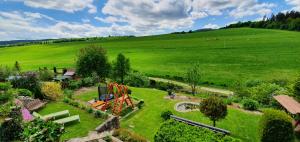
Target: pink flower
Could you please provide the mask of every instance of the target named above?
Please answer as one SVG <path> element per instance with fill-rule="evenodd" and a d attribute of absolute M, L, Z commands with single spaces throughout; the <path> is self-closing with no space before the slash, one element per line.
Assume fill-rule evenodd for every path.
<path fill-rule="evenodd" d="M 31 121 L 33 118 L 33 117 L 30 113 L 26 108 L 22 108 L 21 113 L 22 111 L 22 114 L 23 120 L 27 121 Z"/>

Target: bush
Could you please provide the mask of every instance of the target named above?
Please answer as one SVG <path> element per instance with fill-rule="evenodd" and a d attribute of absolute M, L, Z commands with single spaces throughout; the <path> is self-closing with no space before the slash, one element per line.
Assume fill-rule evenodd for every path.
<path fill-rule="evenodd" d="M 161 118 L 163 118 L 163 120 L 167 120 L 171 118 L 169 117 L 174 114 L 170 111 L 168 109 L 167 111 L 163 111 L 161 114 Z"/>
<path fill-rule="evenodd" d="M 135 73 L 130 73 L 125 77 L 124 82 L 126 85 L 136 87 L 148 87 L 149 85 L 149 81 L 148 77 L 145 76 L 138 72 L 133 72 Z"/>
<path fill-rule="evenodd" d="M 255 87 L 250 88 L 249 91 L 251 95 L 251 98 L 255 100 L 264 105 L 270 105 L 273 93 L 276 91 L 281 89 L 281 87 L 275 84 L 265 83 L 263 83 Z"/>
<path fill-rule="evenodd" d="M 27 96 L 31 97 L 32 96 L 32 92 L 30 90 L 26 89 L 18 89 L 18 95 L 21 96 Z"/>
<path fill-rule="evenodd" d="M 6 103 L 7 102 L 11 100 L 13 100 L 11 99 L 15 96 L 14 95 L 12 91 L 8 91 L 1 93 L 0 91 L 0 104 Z"/>
<path fill-rule="evenodd" d="M 263 115 L 260 121 L 260 126 L 259 130 L 260 134 L 260 140 L 263 142 L 292 142 L 294 139 L 294 132 L 292 122 L 292 118 L 284 112 L 282 111 L 272 109 L 268 109 L 266 110 L 265 110 Z"/>
<path fill-rule="evenodd" d="M 85 77 L 87 78 L 83 78 L 81 81 L 81 86 L 85 87 L 89 87 L 94 85 L 94 81 L 92 77 Z"/>
<path fill-rule="evenodd" d="M 89 113 L 93 113 L 93 109 L 92 108 L 88 108 L 87 111 Z"/>
<path fill-rule="evenodd" d="M 95 118 L 101 118 L 102 113 L 98 110 L 97 111 L 96 110 L 94 114 Z"/>
<path fill-rule="evenodd" d="M 54 73 L 49 70 L 46 68 L 44 69 L 40 69 L 38 73 L 38 76 L 40 80 L 45 81 L 49 81 L 53 80 L 54 76 Z"/>
<path fill-rule="evenodd" d="M 110 136 L 106 136 L 102 138 L 104 139 L 103 140 L 106 142 L 113 142 L 112 138 Z"/>
<path fill-rule="evenodd" d="M 6 91 L 10 89 L 11 89 L 12 85 L 8 82 L 2 83 L 1 81 L 0 84 L 0 91 Z"/>
<path fill-rule="evenodd" d="M 38 79 L 36 73 L 32 72 L 27 72 L 29 73 L 26 73 L 19 78 L 14 78 L 16 79 L 11 80 L 11 82 L 14 88 L 27 89 L 31 91 L 34 95 L 35 98 L 43 99 L 44 97 L 41 92 L 40 84 Z"/>
<path fill-rule="evenodd" d="M 64 95 L 68 98 L 72 99 L 73 97 L 74 91 L 66 89 L 64 91 Z"/>
<path fill-rule="evenodd" d="M 73 90 L 77 89 L 81 87 L 81 81 L 71 80 L 70 82 L 69 80 L 68 88 L 72 90 Z"/>
<path fill-rule="evenodd" d="M 52 100 L 56 100 L 62 96 L 63 92 L 62 92 L 60 83 L 52 82 L 44 82 L 42 85 L 41 90 L 43 94 Z"/>
<path fill-rule="evenodd" d="M 114 131 L 112 135 L 119 138 L 121 140 L 125 142 L 147 142 L 147 140 L 141 136 L 138 135 L 126 129 L 118 129 Z"/>
<path fill-rule="evenodd" d="M 137 103 L 137 106 L 140 110 L 144 105 L 144 101 L 142 100 Z"/>
<path fill-rule="evenodd" d="M 72 102 L 71 101 L 68 97 L 65 97 L 63 100 L 63 102 L 68 103 Z"/>
<path fill-rule="evenodd" d="M 9 141 L 20 140 L 21 132 L 23 131 L 22 124 L 22 120 L 20 110 L 19 108 L 16 108 L 9 113 L 9 117 L 12 118 L 11 120 L 7 121 L 0 125 L 0 141 L 4 141 L 2 142 Z"/>
<path fill-rule="evenodd" d="M 64 131 L 63 127 L 59 124 L 55 123 L 52 121 L 44 121 L 40 119 L 36 119 L 33 121 L 25 124 L 24 129 L 22 136 L 25 142 L 26 141 L 41 141 L 46 142 L 55 141 L 59 141 L 60 137 L 64 132 Z"/>
<path fill-rule="evenodd" d="M 191 126 L 171 119 L 162 124 L 158 131 L 157 132 L 154 137 L 154 142 L 226 142 L 238 142 L 241 141 L 228 136 L 219 135 L 207 129 Z"/>
<path fill-rule="evenodd" d="M 120 116 L 124 116 L 128 114 L 133 111 L 133 108 L 131 107 L 127 107 L 121 111 Z"/>
<path fill-rule="evenodd" d="M 259 106 L 259 103 L 257 101 L 250 99 L 244 99 L 242 102 L 243 108 L 247 110 L 257 110 Z"/>
<path fill-rule="evenodd" d="M 0 81 L 5 81 L 11 74 L 12 76 L 12 71 L 9 67 L 0 65 Z"/>

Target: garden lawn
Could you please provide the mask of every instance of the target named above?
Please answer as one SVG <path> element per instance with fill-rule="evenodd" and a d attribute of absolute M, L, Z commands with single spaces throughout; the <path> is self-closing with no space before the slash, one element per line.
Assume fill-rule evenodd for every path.
<path fill-rule="evenodd" d="M 132 68 L 152 76 L 170 77 L 175 76 L 179 76 L 183 77 L 186 70 L 190 67 L 192 63 L 199 63 L 203 74 L 202 80 L 210 84 L 213 83 L 218 86 L 234 86 L 235 81 L 239 80 L 243 81 L 257 79 L 263 80 L 282 79 L 294 80 L 300 69 L 300 37 L 300 32 L 295 32 L 278 30 L 262 29 L 238 28 L 234 29 L 224 29 L 212 31 L 183 34 L 171 34 L 141 37 L 137 37 L 125 38 L 127 37 L 117 38 L 112 37 L 105 40 L 101 40 L 47 44 L 41 44 L 4 48 L 0 48 L 0 63 L 11 66 L 18 60 L 23 70 L 38 70 L 39 67 L 47 67 L 52 70 L 53 66 L 62 67 L 75 67 L 76 55 L 80 48 L 94 44 L 105 48 L 111 61 L 115 59 L 118 53 L 122 53 L 129 58 Z"/>
<path fill-rule="evenodd" d="M 211 121 L 205 117 L 199 112 L 195 112 L 183 113 L 177 112 L 174 110 L 174 106 L 178 101 L 164 99 L 164 96 L 168 93 L 166 92 L 153 89 L 137 88 L 131 88 L 134 96 L 145 100 L 145 106 L 140 110 L 133 115 L 121 121 L 121 127 L 127 128 L 143 136 L 152 141 L 153 141 L 155 134 L 160 126 L 163 122 L 160 116 L 162 111 L 167 110 L 171 110 L 175 115 L 196 121 L 204 123 L 211 125 Z M 242 139 L 243 141 L 250 142 L 258 142 L 258 123 L 260 116 L 255 114 L 249 113 L 244 112 L 236 109 L 229 108 L 228 116 L 224 120 L 217 122 L 217 126 L 221 128 L 226 129 L 232 132 L 232 136 L 238 138 Z"/>
<path fill-rule="evenodd" d="M 69 105 L 62 102 L 51 102 L 47 104 L 45 108 L 44 108 L 37 113 L 41 113 L 39 114 L 44 115 L 56 112 L 65 110 L 69 110 L 71 115 L 77 115 L 77 113 L 80 117 L 80 122 L 73 123 L 65 126 L 65 133 L 62 135 L 61 140 L 63 141 L 71 138 L 78 137 L 82 137 L 87 135 L 89 131 L 91 131 L 93 130 L 105 120 L 98 119 L 94 118 L 93 114 L 90 114 L 85 111 L 82 110 Z"/>
<path fill-rule="evenodd" d="M 98 94 L 97 87 L 95 87 L 95 89 L 88 91 L 82 93 L 77 95 L 74 95 L 73 98 L 79 100 L 86 102 L 87 102 L 93 99 L 98 98 Z"/>

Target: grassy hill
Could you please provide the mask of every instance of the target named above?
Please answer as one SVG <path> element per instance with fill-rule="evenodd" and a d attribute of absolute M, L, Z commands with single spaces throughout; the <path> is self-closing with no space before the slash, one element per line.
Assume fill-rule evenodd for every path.
<path fill-rule="evenodd" d="M 194 33 L 188 34 L 172 34 L 142 37 L 133 37 L 119 38 L 107 40 L 87 41 L 62 43 L 39 45 L 40 44 L 18 47 L 0 48 L 0 64 L 11 65 L 18 60 L 24 70 L 34 70 L 44 66 L 52 68 L 53 66 L 64 67 L 74 67 L 75 58 L 79 48 L 94 44 L 100 45 L 107 49 L 109 57 L 112 61 L 118 53 L 123 53 L 130 58 L 133 68 L 149 75 L 158 76 L 163 76 L 167 75 L 174 76 L 182 76 L 186 69 L 193 63 L 197 62 L 201 65 L 203 72 L 203 80 L 220 84 L 230 85 L 236 80 L 249 80 L 253 79 L 270 80 L 276 78 L 288 79 L 293 80 L 299 71 L 300 67 L 300 33 L 287 31 L 260 29 L 241 28 L 239 29 L 228 29 Z"/>

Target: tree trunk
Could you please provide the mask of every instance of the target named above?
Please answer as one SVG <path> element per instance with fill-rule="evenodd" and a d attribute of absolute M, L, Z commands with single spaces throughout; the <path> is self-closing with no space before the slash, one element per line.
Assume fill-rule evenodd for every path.
<path fill-rule="evenodd" d="M 213 124 L 214 128 L 216 125 L 216 121 L 214 119 Z"/>

